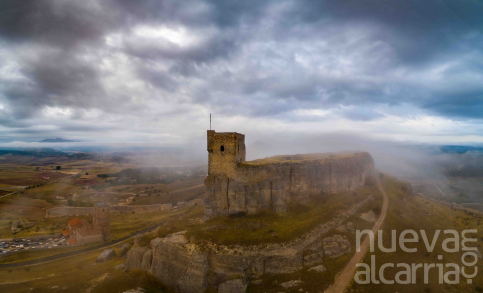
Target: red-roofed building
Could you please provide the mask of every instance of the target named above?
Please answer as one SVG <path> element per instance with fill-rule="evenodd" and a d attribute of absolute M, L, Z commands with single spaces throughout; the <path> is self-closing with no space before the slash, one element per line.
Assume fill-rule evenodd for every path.
<path fill-rule="evenodd" d="M 68 222 L 68 229 L 61 232 L 69 245 L 79 244 L 81 245 L 94 242 L 98 242 L 103 240 L 103 236 L 100 229 L 92 227 L 85 219 L 74 218 Z"/>
<path fill-rule="evenodd" d="M 78 244 L 77 240 L 70 238 L 68 239 L 66 240 L 68 241 L 66 241 L 68 245 L 74 245 Z"/>
<path fill-rule="evenodd" d="M 82 245 L 88 243 L 96 242 L 104 240 L 108 240 L 109 236 L 109 228 L 110 224 L 109 215 L 109 205 L 105 203 L 98 203 L 95 205 L 95 209 L 93 217 L 93 226 L 83 219 L 75 218 L 69 221 L 68 222 L 68 226 L 66 230 L 62 231 L 64 237 L 69 245 L 73 245 L 78 244 Z"/>

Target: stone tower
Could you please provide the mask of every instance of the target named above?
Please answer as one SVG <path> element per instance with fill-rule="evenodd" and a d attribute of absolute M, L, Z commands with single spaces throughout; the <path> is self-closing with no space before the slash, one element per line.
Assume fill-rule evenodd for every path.
<path fill-rule="evenodd" d="M 109 206 L 109 205 L 103 202 L 99 203 L 94 204 L 94 211 L 93 220 L 94 228 L 96 228 L 100 230 L 104 240 L 108 240 L 109 239 L 110 229 Z"/>
<path fill-rule="evenodd" d="M 234 132 L 217 133 L 213 130 L 208 130 L 207 135 L 207 149 L 209 154 L 208 175 L 224 175 L 231 177 L 235 176 L 236 168 L 236 164 L 245 162 L 246 156 L 245 135 Z"/>

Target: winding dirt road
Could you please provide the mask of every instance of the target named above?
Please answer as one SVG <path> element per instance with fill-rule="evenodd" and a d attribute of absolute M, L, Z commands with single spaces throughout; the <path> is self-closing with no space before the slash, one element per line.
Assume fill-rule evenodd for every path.
<path fill-rule="evenodd" d="M 336 277 L 333 285 L 328 288 L 324 293 L 342 293 L 351 282 L 356 271 L 356 264 L 360 262 L 364 257 L 368 250 L 369 246 L 369 237 L 366 236 L 360 247 L 360 251 L 355 253 L 352 258 L 349 262 L 344 268 Z M 385 219 L 388 205 L 388 198 L 380 182 L 378 175 L 375 175 L 376 183 L 379 190 L 383 195 L 383 204 L 381 214 L 379 218 L 373 226 L 372 231 L 375 236 Z"/>

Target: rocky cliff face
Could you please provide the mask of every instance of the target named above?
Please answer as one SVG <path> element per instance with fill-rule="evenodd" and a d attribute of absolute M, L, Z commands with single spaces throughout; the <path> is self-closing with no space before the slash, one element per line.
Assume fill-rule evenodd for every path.
<path fill-rule="evenodd" d="M 140 247 L 136 244 L 129 252 L 126 263 L 126 269 L 140 268 L 150 272 L 166 285 L 177 292 L 203 292 L 208 288 L 221 292 L 244 292 L 249 282 L 257 283 L 263 274 L 279 274 L 292 273 L 304 268 L 321 272 L 326 270 L 323 261 L 324 255 L 331 257 L 338 257 L 351 251 L 350 241 L 339 235 L 328 237 L 322 237 L 329 231 L 339 226 L 361 207 L 373 198 L 369 197 L 350 208 L 328 223 L 322 224 L 304 236 L 288 243 L 276 244 L 271 244 L 263 246 L 238 246 L 230 247 L 208 244 L 203 250 L 195 244 L 188 241 L 182 232 L 175 233 L 163 238 L 157 238 L 151 241 L 149 247 Z"/>
<path fill-rule="evenodd" d="M 323 159 L 253 165 L 242 163 L 236 165 L 235 172 L 216 175 L 209 175 L 205 180 L 205 194 L 204 198 L 205 214 L 205 220 L 217 216 L 225 216 L 242 212 L 252 214 L 264 209 L 272 210 L 278 213 L 286 212 L 288 203 L 293 200 L 302 203 L 307 203 L 310 196 L 316 196 L 321 193 L 334 193 L 349 190 L 353 190 L 365 184 L 366 178 L 372 176 L 374 165 L 371 155 L 365 152 L 362 152 L 340 157 L 329 157 Z"/>

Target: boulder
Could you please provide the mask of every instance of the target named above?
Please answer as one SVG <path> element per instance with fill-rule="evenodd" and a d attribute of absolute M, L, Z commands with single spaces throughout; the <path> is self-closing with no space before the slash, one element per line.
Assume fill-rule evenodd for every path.
<path fill-rule="evenodd" d="M 229 280 L 225 282 L 220 284 L 218 287 L 218 293 L 242 293 L 246 292 L 247 286 L 247 281 L 243 279 L 232 279 L 234 280 Z"/>
<path fill-rule="evenodd" d="M 309 271 L 324 272 L 328 269 L 323 265 L 319 265 L 314 267 L 313 267 L 307 270 Z"/>
<path fill-rule="evenodd" d="M 150 249 L 144 253 L 142 260 L 141 267 L 142 270 L 149 271 L 151 267 L 152 259 L 152 250 Z"/>
<path fill-rule="evenodd" d="M 280 284 L 280 286 L 284 287 L 286 289 L 294 287 L 299 285 L 303 283 L 301 280 L 290 280 L 292 281 L 285 282 Z"/>
<path fill-rule="evenodd" d="M 336 230 L 343 233 L 347 232 L 347 229 L 345 225 L 341 225 L 337 227 Z"/>
<path fill-rule="evenodd" d="M 112 259 L 116 256 L 115 251 L 112 249 L 107 249 L 101 253 L 97 259 L 97 262 L 100 263 L 108 261 Z"/>
<path fill-rule="evenodd" d="M 115 270 L 122 269 L 120 270 L 125 269 L 125 264 L 123 263 L 118 265 L 114 268 L 117 269 Z"/>
<path fill-rule="evenodd" d="M 320 238 L 318 238 L 318 239 L 306 247 L 305 246 L 304 253 L 303 262 L 304 266 L 309 267 L 307 266 L 312 266 L 315 264 L 324 262 L 323 261 L 323 255 L 324 257 L 322 242 Z"/>
<path fill-rule="evenodd" d="M 129 270 L 137 268 L 141 268 L 141 266 L 144 254 L 145 253 L 147 249 L 145 247 L 141 247 L 135 246 L 127 253 L 127 257 L 125 265 L 126 265 L 126 270 Z"/>
<path fill-rule="evenodd" d="M 373 211 L 371 209 L 369 212 L 363 213 L 360 215 L 360 218 L 366 221 L 371 222 L 376 222 L 376 217 Z"/>
<path fill-rule="evenodd" d="M 332 237 L 328 237 L 323 239 L 323 247 L 325 255 L 329 257 L 338 257 L 351 251 L 351 246 L 349 241 L 340 235 L 335 235 Z"/>
<path fill-rule="evenodd" d="M 128 243 L 124 243 L 121 247 L 119 252 L 119 256 L 122 257 L 128 252 L 130 248 L 130 244 Z"/>

